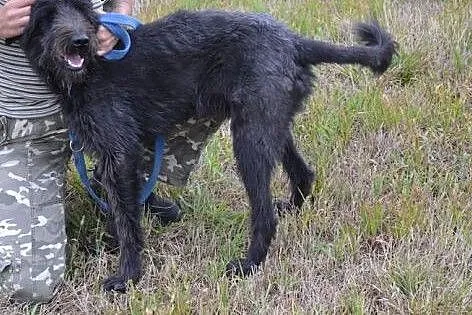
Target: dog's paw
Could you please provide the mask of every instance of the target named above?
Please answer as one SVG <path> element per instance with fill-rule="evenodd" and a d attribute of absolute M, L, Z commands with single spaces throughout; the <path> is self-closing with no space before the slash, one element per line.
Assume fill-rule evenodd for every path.
<path fill-rule="evenodd" d="M 258 265 L 253 262 L 253 261 L 246 259 L 235 259 L 228 263 L 226 267 L 226 275 L 229 276 L 246 276 L 254 274 L 257 271 Z"/>
<path fill-rule="evenodd" d="M 274 208 L 276 212 L 279 216 L 284 216 L 282 215 L 288 214 L 297 213 L 299 209 L 288 200 L 278 200 L 274 202 Z"/>
<path fill-rule="evenodd" d="M 116 291 L 121 293 L 125 293 L 126 291 L 126 286 L 127 282 L 124 276 L 116 275 L 115 276 L 111 276 L 104 280 L 103 283 L 103 289 L 106 291 Z"/>

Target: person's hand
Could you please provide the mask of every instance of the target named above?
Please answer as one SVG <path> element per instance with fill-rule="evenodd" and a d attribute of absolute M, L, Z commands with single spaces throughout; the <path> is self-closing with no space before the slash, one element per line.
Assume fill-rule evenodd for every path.
<path fill-rule="evenodd" d="M 98 32 L 97 33 L 97 37 L 99 41 L 99 47 L 97 53 L 100 57 L 111 51 L 118 42 L 118 39 L 103 26 L 99 26 Z"/>
<path fill-rule="evenodd" d="M 98 30 L 97 35 L 99 42 L 99 47 L 97 53 L 99 56 L 103 56 L 113 49 L 116 44 L 118 43 L 118 39 L 103 26 L 100 26 Z M 115 12 L 127 15 L 131 14 L 133 9 L 134 1 L 136 0 L 122 0 L 116 3 L 116 7 L 114 11 Z"/>
<path fill-rule="evenodd" d="M 9 0 L 2 6 L 0 6 L 0 38 L 10 38 L 18 36 L 22 34 L 25 28 L 29 21 L 31 9 L 31 5 L 36 1 L 34 0 Z"/>

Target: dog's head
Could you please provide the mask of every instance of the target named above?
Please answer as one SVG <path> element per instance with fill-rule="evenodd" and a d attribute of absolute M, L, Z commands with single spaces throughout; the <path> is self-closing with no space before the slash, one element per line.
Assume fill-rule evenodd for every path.
<path fill-rule="evenodd" d="M 60 88 L 69 87 L 74 84 L 83 82 L 96 59 L 96 52 L 98 48 L 98 40 L 96 35 L 99 25 L 98 16 L 93 10 L 91 2 L 87 0 L 37 0 L 32 8 L 30 20 L 21 39 L 22 46 L 33 67 L 48 83 Z"/>

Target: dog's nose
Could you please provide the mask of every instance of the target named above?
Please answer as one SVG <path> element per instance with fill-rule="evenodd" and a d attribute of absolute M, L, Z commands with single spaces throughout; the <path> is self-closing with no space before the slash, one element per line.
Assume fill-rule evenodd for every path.
<path fill-rule="evenodd" d="M 87 46 L 89 42 L 89 38 L 85 35 L 77 35 L 72 38 L 72 44 L 73 46 L 78 48 L 80 47 Z"/>

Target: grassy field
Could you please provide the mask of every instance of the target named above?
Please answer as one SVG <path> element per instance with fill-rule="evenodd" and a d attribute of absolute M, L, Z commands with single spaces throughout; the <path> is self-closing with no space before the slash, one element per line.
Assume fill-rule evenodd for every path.
<path fill-rule="evenodd" d="M 317 173 L 313 204 L 306 204 L 299 216 L 289 215 L 279 219 L 278 232 L 263 269 L 254 276 L 246 279 L 229 279 L 223 276 L 225 264 L 245 251 L 247 240 L 248 203 L 235 169 L 228 127 L 223 127 L 208 145 L 201 163 L 185 190 L 160 186 L 161 193 L 180 199 L 185 213 L 183 220 L 164 228 L 151 219 L 146 219 L 145 275 L 141 282 L 126 295 L 101 293 L 100 282 L 116 267 L 117 255 L 104 249 L 103 225 L 98 222 L 80 185 L 71 177 L 68 198 L 70 217 L 70 262 L 65 285 L 49 305 L 31 307 L 12 305 L 0 300 L 1 313 L 38 312 L 42 314 L 53 313 L 126 314 L 251 313 L 447 313 L 472 312 L 472 1 L 311 0 L 266 1 L 258 0 L 219 1 L 213 0 L 151 0 L 151 5 L 144 10 L 140 18 L 147 20 L 162 16 L 179 8 L 223 8 L 269 12 L 285 22 L 293 29 L 308 36 L 352 44 L 353 39 L 348 31 L 351 22 L 375 17 L 392 33 L 399 44 L 399 53 L 392 66 L 382 77 L 376 78 L 368 70 L 355 66 L 321 66 L 316 69 L 317 79 L 314 96 L 307 102 L 305 112 L 298 116 L 294 132 L 299 147 Z M 287 193 L 286 178 L 278 168 L 273 185 L 275 195 L 281 197 Z"/>

